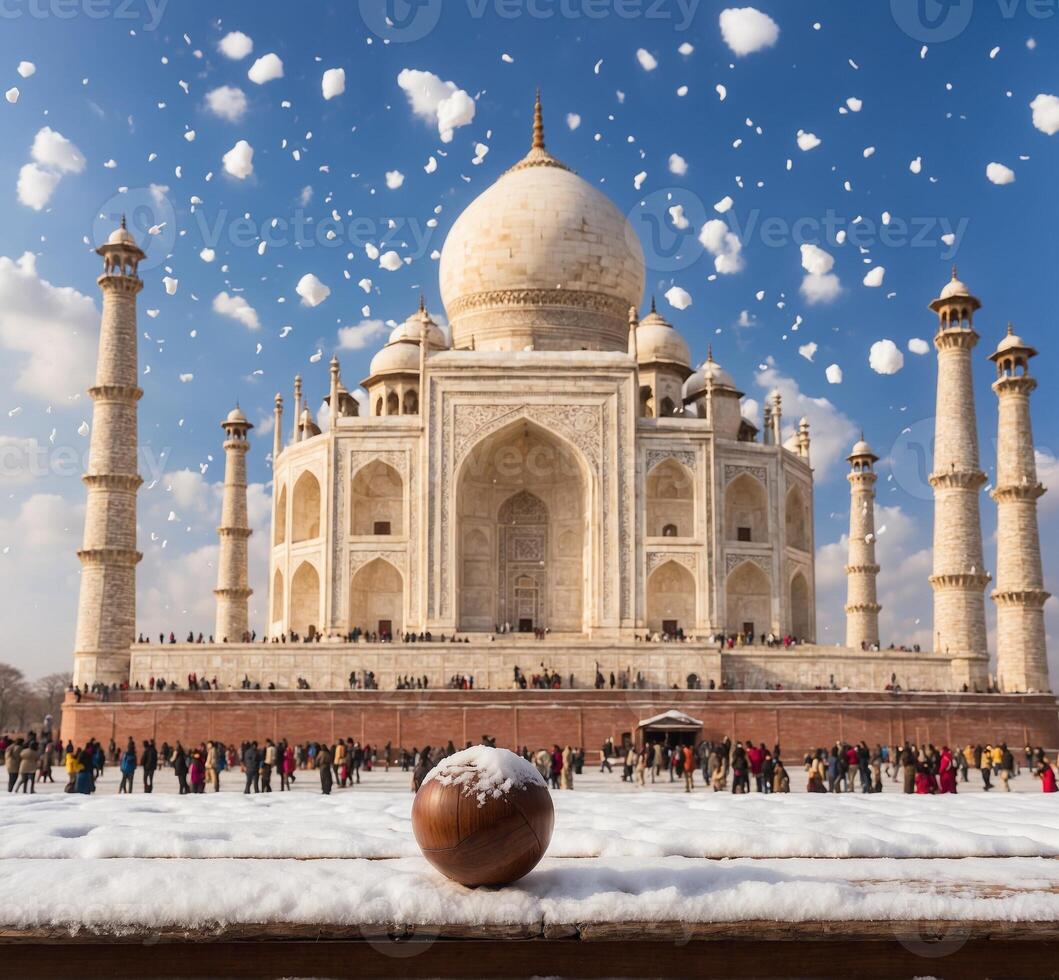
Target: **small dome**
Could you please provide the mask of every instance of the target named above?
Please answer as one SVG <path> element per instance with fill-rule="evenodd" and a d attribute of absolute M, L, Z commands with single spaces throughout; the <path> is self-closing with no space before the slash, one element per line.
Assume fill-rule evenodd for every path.
<path fill-rule="evenodd" d="M 866 440 L 862 439 L 855 444 L 851 453 L 852 456 L 874 455 L 873 449 Z"/>
<path fill-rule="evenodd" d="M 428 343 L 433 347 L 439 349 L 448 349 L 448 344 L 446 336 L 421 303 L 420 309 L 399 325 L 391 332 L 388 343 L 394 343 L 408 341 L 418 344 L 421 339 L 422 328 L 425 323 L 427 327 Z"/>
<path fill-rule="evenodd" d="M 227 420 L 228 422 L 237 423 L 246 423 L 247 420 L 244 414 L 239 407 L 235 407 L 232 411 L 228 413 Z"/>
<path fill-rule="evenodd" d="M 940 298 L 944 299 L 948 299 L 956 297 L 968 297 L 971 295 L 967 286 L 961 281 L 954 276 L 941 291 Z"/>
<path fill-rule="evenodd" d="M 1009 324 L 1007 334 L 998 345 L 996 352 L 1000 354 L 1013 349 L 1031 349 L 1023 340 L 1021 337 L 1014 333 L 1013 327 Z"/>
<path fill-rule="evenodd" d="M 390 343 L 375 355 L 370 366 L 370 375 L 374 376 L 379 374 L 397 372 L 418 373 L 420 364 L 420 353 L 419 344 L 406 341 L 400 341 L 395 343 Z"/>
<path fill-rule="evenodd" d="M 652 308 L 652 312 L 639 323 L 636 332 L 638 363 L 643 364 L 659 361 L 674 362 L 686 368 L 690 367 L 691 359 L 689 348 L 685 340 L 674 327 Z"/>
<path fill-rule="evenodd" d="M 735 381 L 729 373 L 722 368 L 720 364 L 713 360 L 712 353 L 707 360 L 687 381 L 685 385 L 685 398 L 691 399 L 701 395 L 706 389 L 706 383 L 708 379 L 715 388 L 729 389 L 734 392 L 736 391 Z"/>

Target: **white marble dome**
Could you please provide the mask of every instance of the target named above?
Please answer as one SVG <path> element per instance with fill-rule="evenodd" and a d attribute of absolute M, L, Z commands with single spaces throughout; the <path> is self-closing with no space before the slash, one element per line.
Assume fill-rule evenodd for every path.
<path fill-rule="evenodd" d="M 371 362 L 370 373 L 373 377 L 380 374 L 396 372 L 411 373 L 418 373 L 420 365 L 420 351 L 419 344 L 407 341 L 403 341 L 395 343 L 390 343 L 375 355 Z"/>
<path fill-rule="evenodd" d="M 707 378 L 711 381 L 714 387 L 727 389 L 736 390 L 736 385 L 733 377 L 716 362 L 712 358 L 712 354 L 698 370 L 691 375 L 686 382 L 684 392 L 686 399 L 693 399 L 705 392 Z"/>
<path fill-rule="evenodd" d="M 644 257 L 638 239 L 621 212 L 605 195 L 550 155 L 544 147 L 539 108 L 533 150 L 476 199 L 456 221 L 445 242 L 440 261 L 440 289 L 452 329 L 453 347 L 483 350 L 627 350 L 628 308 L 640 306 L 644 287 Z"/>
<path fill-rule="evenodd" d="M 636 332 L 638 361 L 641 365 L 657 361 L 675 363 L 686 368 L 690 367 L 691 357 L 687 343 L 678 331 L 656 311 L 653 311 L 640 322 Z"/>

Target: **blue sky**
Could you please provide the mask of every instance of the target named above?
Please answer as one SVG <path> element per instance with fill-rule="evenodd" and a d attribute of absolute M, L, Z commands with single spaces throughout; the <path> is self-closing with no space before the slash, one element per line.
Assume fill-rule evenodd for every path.
<path fill-rule="evenodd" d="M 881 455 L 884 629 L 897 642 L 929 638 L 930 500 L 923 481 L 933 415 L 935 357 L 911 352 L 908 341 L 932 337 L 935 317 L 925 307 L 946 282 L 952 262 L 983 302 L 975 383 L 984 462 L 993 467 L 996 412 L 987 355 L 1010 320 L 1041 352 L 1034 373 L 1054 377 L 1059 149 L 1056 102 L 1036 97 L 1059 95 L 1059 11 L 1007 0 L 922 1 L 931 28 L 915 2 L 757 4 L 780 29 L 775 40 L 740 18 L 729 41 L 763 48 L 737 55 L 720 29 L 723 4 L 603 0 L 423 0 L 402 31 L 385 28 L 378 3 L 216 3 L 208 6 L 131 0 L 4 0 L 0 16 L 0 90 L 19 89 L 1 103 L 0 192 L 6 199 L 0 239 L 0 607 L 8 626 L 5 658 L 33 675 L 66 668 L 72 649 L 83 489 L 79 478 L 98 315 L 98 259 L 90 250 L 123 209 L 149 252 L 140 311 L 143 382 L 140 604 L 144 629 L 208 630 L 212 621 L 212 560 L 222 466 L 219 421 L 237 399 L 260 430 L 250 457 L 254 518 L 267 522 L 271 402 L 301 372 L 315 409 L 327 386 L 327 361 L 338 346 L 346 381 L 359 382 L 386 332 L 375 321 L 403 320 L 422 291 L 440 317 L 435 253 L 460 211 L 528 148 L 534 88 L 543 87 L 550 150 L 604 190 L 644 233 L 646 212 L 667 225 L 658 244 L 646 236 L 648 289 L 702 361 L 708 346 L 756 402 L 779 385 L 791 420 L 806 413 L 814 423 L 819 612 L 824 642 L 842 639 L 842 563 L 849 497 L 841 457 L 860 427 Z M 474 117 L 443 140 L 436 119 L 417 114 L 397 79 L 405 69 L 430 73 L 473 99 Z M 1057 475 L 1056 386 L 1045 382 L 1033 400 L 1043 479 Z M 708 220 L 724 220 L 741 247 L 722 275 L 696 236 Z M 904 358 L 897 373 L 880 374 L 868 363 L 872 344 L 891 339 Z M 242 139 L 253 148 L 252 174 L 227 173 L 222 159 Z M 295 287 L 309 273 L 332 290 L 315 309 L 302 304 Z M 1059 486 L 1041 502 L 1045 550 L 1059 523 Z M 268 53 L 282 60 L 283 76 L 257 85 L 247 74 Z M 253 607 L 264 608 L 263 535 L 257 535 Z M 252 40 L 252 53 L 233 59 L 218 44 L 236 30 Z M 341 67 L 345 91 L 324 100 L 322 75 Z M 388 272 L 364 245 L 411 260 Z M 991 553 L 995 507 L 983 496 L 983 524 Z M 986 176 L 990 163 L 1010 168 L 1015 181 L 997 184 Z M 690 230 L 676 231 L 666 211 L 682 204 Z M 663 298 L 676 285 L 692 304 L 678 310 Z M 864 286 L 865 275 L 885 268 L 881 287 Z M 842 383 L 828 383 L 829 366 L 841 367 Z M 1056 582 L 1059 562 L 1049 555 L 1049 582 Z M 1048 625 L 1059 628 L 1054 599 Z"/>

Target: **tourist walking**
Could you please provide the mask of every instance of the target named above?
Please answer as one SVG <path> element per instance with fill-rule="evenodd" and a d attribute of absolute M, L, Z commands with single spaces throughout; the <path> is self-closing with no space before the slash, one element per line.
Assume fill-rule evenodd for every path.
<path fill-rule="evenodd" d="M 316 763 L 320 773 L 321 789 L 323 795 L 330 795 L 332 788 L 333 780 L 332 761 L 333 757 L 329 749 L 326 745 L 322 745 L 318 751 L 316 757 Z"/>
<path fill-rule="evenodd" d="M 186 795 L 190 793 L 190 787 L 187 780 L 188 772 L 188 763 L 187 754 L 178 740 L 174 753 L 173 765 L 174 773 L 178 779 L 179 795 Z"/>
<path fill-rule="evenodd" d="M 255 794 L 260 793 L 260 770 L 262 757 L 256 741 L 246 747 L 243 753 L 242 763 L 246 777 L 246 782 L 243 795 L 249 795 L 252 787 Z"/>
<path fill-rule="evenodd" d="M 120 757 L 119 766 L 121 774 L 121 781 L 119 787 L 119 794 L 127 793 L 131 794 L 134 790 L 134 778 L 138 763 L 135 744 L 130 737 L 126 748 Z"/>
<path fill-rule="evenodd" d="M 143 784 L 143 793 L 148 794 L 153 792 L 154 775 L 158 766 L 158 753 L 152 740 L 143 741 L 142 749 L 141 764 Z"/>
<path fill-rule="evenodd" d="M 40 757 L 38 743 L 34 741 L 23 747 L 19 755 L 19 763 L 18 774 L 19 778 L 18 791 L 31 794 L 35 793 L 35 780 Z"/>
<path fill-rule="evenodd" d="M 5 766 L 8 777 L 8 793 L 14 792 L 19 777 L 19 773 L 21 752 L 24 746 L 24 739 L 19 738 L 7 746 L 5 750 Z"/>

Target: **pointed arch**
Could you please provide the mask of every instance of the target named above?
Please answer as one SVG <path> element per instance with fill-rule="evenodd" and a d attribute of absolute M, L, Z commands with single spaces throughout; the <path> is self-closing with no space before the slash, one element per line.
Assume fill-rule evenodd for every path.
<path fill-rule="evenodd" d="M 274 573 L 272 585 L 272 599 L 271 622 L 273 625 L 282 623 L 284 616 L 284 578 L 281 570 L 277 568 Z"/>
<path fill-rule="evenodd" d="M 293 495 L 291 524 L 292 528 L 291 541 L 296 544 L 300 542 L 313 540 L 321 536 L 321 491 L 319 482 L 313 474 L 307 471 L 302 474 L 295 483 Z"/>
<path fill-rule="evenodd" d="M 353 477 L 351 497 L 351 533 L 355 536 L 402 536 L 404 532 L 404 482 L 399 472 L 392 466 L 380 460 L 375 460 L 360 468 Z"/>
<path fill-rule="evenodd" d="M 280 489 L 274 515 L 273 543 L 276 547 L 282 545 L 286 542 L 287 532 L 287 489 L 285 484 Z"/>
<path fill-rule="evenodd" d="M 807 553 L 810 549 L 811 537 L 810 531 L 811 521 L 810 509 L 803 492 L 799 486 L 795 485 L 788 491 L 785 508 L 786 545 Z"/>
<path fill-rule="evenodd" d="M 650 470 L 645 481 L 646 536 L 651 537 L 695 537 L 695 488 L 693 475 L 690 470 L 673 457 L 662 461 Z"/>
<path fill-rule="evenodd" d="M 790 600 L 791 634 L 798 640 L 804 642 L 812 640 L 811 592 L 807 578 L 803 572 L 799 571 L 791 578 L 790 589 Z"/>
<path fill-rule="evenodd" d="M 400 571 L 385 558 L 377 557 L 360 568 L 353 577 L 350 584 L 350 629 L 358 628 L 369 633 L 376 633 L 385 638 L 400 636 L 404 629 L 404 579 Z"/>
<path fill-rule="evenodd" d="M 758 543 L 767 543 L 769 539 L 768 498 L 765 486 L 753 476 L 744 472 L 728 484 L 725 490 L 725 524 L 727 540 Z"/>
<path fill-rule="evenodd" d="M 696 626 L 696 584 L 694 575 L 687 567 L 675 561 L 671 560 L 662 564 L 652 572 L 647 581 L 646 609 L 647 613 L 647 628 L 652 633 L 692 635 Z"/>
<path fill-rule="evenodd" d="M 320 607 L 320 580 L 318 571 L 311 562 L 303 562 L 292 577 L 290 589 L 290 614 L 289 629 L 304 637 L 308 637 L 319 631 L 321 622 Z"/>
<path fill-rule="evenodd" d="M 726 582 L 726 631 L 731 634 L 747 632 L 759 635 L 772 629 L 771 577 L 755 562 L 747 560 L 738 565 L 728 576 Z"/>

